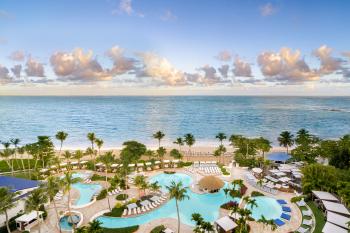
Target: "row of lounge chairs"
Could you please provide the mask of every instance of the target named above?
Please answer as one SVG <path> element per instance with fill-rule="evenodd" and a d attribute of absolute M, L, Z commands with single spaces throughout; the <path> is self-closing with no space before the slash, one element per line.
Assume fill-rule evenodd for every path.
<path fill-rule="evenodd" d="M 119 188 L 117 188 L 113 190 L 108 192 L 109 197 L 110 196 L 118 194 L 122 192 L 123 190 Z"/>
<path fill-rule="evenodd" d="M 290 212 L 291 214 L 291 208 L 288 206 L 286 201 L 282 199 L 277 200 L 277 201 L 282 207 L 282 211 L 283 211 L 280 217 L 280 218 L 274 220 L 275 224 L 279 227 L 285 225 L 286 221 L 290 221 L 291 217 Z"/>
<path fill-rule="evenodd" d="M 312 219 L 304 219 L 301 225 L 297 230 L 297 232 L 301 233 L 305 233 L 309 232 L 313 225 L 313 223 Z M 307 217 L 311 218 L 313 214 L 312 212 L 307 205 L 304 200 L 300 200 L 302 201 L 296 202 L 296 204 L 297 206 L 302 207 L 308 209 L 306 210 L 302 210 L 302 213 L 303 217 Z"/>
<path fill-rule="evenodd" d="M 57 192 L 54 198 L 55 201 L 59 201 L 62 200 L 63 196 L 64 196 L 63 191 L 62 192 L 61 190 Z"/>
<path fill-rule="evenodd" d="M 143 206 L 139 206 L 131 209 L 127 208 L 124 209 L 122 216 L 128 216 L 132 215 L 141 214 L 152 210 L 153 209 L 158 207 L 159 206 L 167 199 L 165 195 L 162 195 L 158 200 L 150 202 L 150 204 Z"/>
<path fill-rule="evenodd" d="M 244 174 L 246 175 L 244 176 L 247 182 L 254 187 L 265 192 L 270 193 L 274 195 L 276 195 L 278 194 L 278 190 L 275 189 L 271 184 L 265 183 L 265 184 L 263 183 L 262 185 L 258 184 L 258 180 L 256 179 L 254 175 L 248 172 L 248 173 Z"/>

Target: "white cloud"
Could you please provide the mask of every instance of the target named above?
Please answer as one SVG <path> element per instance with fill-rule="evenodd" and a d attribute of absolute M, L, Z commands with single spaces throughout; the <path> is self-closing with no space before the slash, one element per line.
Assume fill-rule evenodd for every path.
<path fill-rule="evenodd" d="M 250 64 L 245 62 L 238 57 L 236 57 L 233 65 L 234 67 L 233 72 L 236 77 L 253 77 Z"/>
<path fill-rule="evenodd" d="M 9 58 L 12 60 L 17 61 L 24 61 L 25 57 L 25 53 L 23 51 L 19 50 L 17 50 L 10 54 Z"/>
<path fill-rule="evenodd" d="M 320 61 L 321 65 L 319 71 L 319 72 L 321 75 L 325 75 L 330 74 L 340 69 L 343 61 L 341 59 L 332 57 L 332 49 L 328 47 L 325 44 L 314 51 L 313 53 Z"/>
<path fill-rule="evenodd" d="M 312 70 L 301 57 L 301 53 L 298 49 L 294 52 L 288 48 L 282 48 L 279 53 L 268 52 L 264 52 L 258 56 L 258 63 L 260 67 L 261 71 L 268 81 L 275 81 L 291 83 L 298 83 L 306 81 L 314 81 L 319 80 L 319 76 L 316 70 Z"/>
<path fill-rule="evenodd" d="M 16 78 L 20 78 L 21 77 L 22 65 L 18 64 L 19 65 L 15 65 L 12 69 L 11 67 L 11 70 L 13 74 Z"/>
<path fill-rule="evenodd" d="M 222 77 L 226 78 L 228 77 L 229 65 L 225 64 L 218 68 L 218 70 Z"/>
<path fill-rule="evenodd" d="M 63 52 L 57 52 L 52 55 L 50 59 L 50 62 L 56 75 L 59 76 L 61 81 L 67 80 L 83 82 L 102 81 L 111 80 L 112 78 L 109 73 L 110 72 L 105 71 L 97 60 L 93 58 L 93 53 L 90 49 L 85 55 L 81 48 L 76 48 L 73 52 L 69 53 Z"/>
<path fill-rule="evenodd" d="M 165 58 L 159 56 L 153 53 L 145 52 L 147 53 L 136 53 L 141 58 L 143 67 L 137 72 L 137 76 L 142 77 L 149 77 L 161 84 L 173 86 L 181 85 L 185 85 L 186 83 L 183 71 L 177 69 Z"/>
<path fill-rule="evenodd" d="M 166 10 L 162 16 L 160 18 L 161 20 L 166 21 L 175 21 L 177 18 L 177 16 L 173 14 L 170 10 Z"/>
<path fill-rule="evenodd" d="M 131 0 L 121 0 L 119 6 L 120 11 L 121 11 L 128 14 L 129 15 L 131 15 L 133 13 L 132 2 Z"/>
<path fill-rule="evenodd" d="M 266 4 L 260 7 L 260 14 L 263 16 L 268 16 L 272 15 L 277 12 L 277 8 L 273 5 L 271 4 L 273 3 L 266 3 Z"/>
<path fill-rule="evenodd" d="M 106 52 L 106 55 L 111 58 L 113 62 L 113 66 L 110 72 L 111 72 L 112 75 L 118 75 L 123 74 L 127 72 L 131 71 L 135 69 L 135 63 L 137 62 L 136 60 L 132 58 L 128 58 L 124 56 L 124 49 L 121 48 L 117 46 L 114 46 Z"/>
<path fill-rule="evenodd" d="M 45 77 L 44 67 L 43 64 L 30 57 L 29 57 L 26 63 L 26 67 L 25 72 L 28 77 Z"/>
<path fill-rule="evenodd" d="M 226 62 L 231 60 L 232 59 L 232 55 L 231 52 L 230 52 L 226 50 L 222 50 L 224 51 L 220 51 L 216 57 L 218 60 Z"/>

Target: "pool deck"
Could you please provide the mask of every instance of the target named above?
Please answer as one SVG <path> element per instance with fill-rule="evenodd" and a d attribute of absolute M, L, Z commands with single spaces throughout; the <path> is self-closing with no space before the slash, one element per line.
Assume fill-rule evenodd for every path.
<path fill-rule="evenodd" d="M 252 221 L 249 224 L 251 228 L 251 232 L 268 233 L 281 233 L 294 231 L 300 226 L 302 219 L 301 213 L 298 207 L 289 201 L 296 194 L 280 192 L 276 195 L 269 194 L 257 189 L 246 182 L 243 183 L 248 187 L 247 194 L 249 194 L 253 191 L 258 191 L 263 193 L 267 196 L 278 199 L 285 199 L 292 210 L 291 215 L 291 220 L 281 227 L 278 227 L 277 230 L 273 231 L 267 227 L 260 223 Z M 108 203 L 106 198 L 81 209 L 71 209 L 81 212 L 84 216 L 82 225 L 86 225 L 94 217 L 96 217 L 96 213 L 108 210 Z M 142 224 L 137 232 L 139 233 L 144 232 L 149 232 L 156 226 L 162 224 L 176 231 L 177 229 L 177 219 L 168 218 L 154 220 L 145 224 Z M 48 208 L 48 217 L 42 225 L 42 232 L 58 233 L 57 220 L 55 211 L 51 203 Z M 162 173 L 165 170 L 172 170 L 185 173 L 189 175 L 193 178 L 194 182 L 190 187 L 192 191 L 199 194 L 203 193 L 195 183 L 203 176 L 199 174 L 194 174 L 182 168 L 177 169 L 169 169 L 150 171 L 145 171 L 144 174 L 149 177 Z M 231 175 L 226 177 L 222 176 L 220 178 L 228 182 L 232 181 L 234 179 L 240 179 L 244 180 L 244 174 L 247 170 L 244 168 L 238 168 L 234 167 L 230 169 Z M 66 194 L 62 200 L 57 202 L 58 212 L 66 211 L 67 201 L 67 197 Z M 132 186 L 131 188 L 123 192 L 128 194 L 131 197 L 138 197 L 139 193 L 138 189 Z M 185 224 L 181 224 L 181 232 L 185 233 L 193 231 L 193 227 Z M 79 198 L 79 194 L 77 190 L 71 189 L 72 200 Z M 115 195 L 109 197 L 112 209 L 115 204 L 116 204 Z M 220 209 L 220 217 L 227 215 L 228 211 Z M 105 189 L 107 185 L 104 181 L 92 182 L 95 183 L 100 183 Z M 104 173 L 97 172 L 95 174 L 104 175 Z M 33 228 L 33 232 L 36 232 L 37 227 Z M 108 174 L 109 178 L 115 174 Z M 84 171 L 76 171 L 80 173 Z"/>

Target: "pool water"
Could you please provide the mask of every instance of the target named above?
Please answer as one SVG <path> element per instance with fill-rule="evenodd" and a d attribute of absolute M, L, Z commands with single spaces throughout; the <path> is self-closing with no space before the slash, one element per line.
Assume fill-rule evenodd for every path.
<path fill-rule="evenodd" d="M 67 231 L 71 231 L 73 229 L 72 224 L 68 222 L 68 216 L 65 216 L 61 218 L 59 223 L 62 230 Z M 80 216 L 76 215 L 74 216 L 78 218 L 78 223 L 80 220 Z"/>
<path fill-rule="evenodd" d="M 259 207 L 255 207 L 255 205 L 252 209 L 250 205 L 244 208 L 248 209 L 252 211 L 252 217 L 256 220 L 257 220 L 261 219 L 262 215 L 267 219 L 270 220 L 276 219 L 280 217 L 282 213 L 282 208 L 280 204 L 278 203 L 276 199 L 264 196 L 258 196 L 260 197 L 256 197 L 252 198 L 255 199 L 258 206 Z"/>
<path fill-rule="evenodd" d="M 181 222 L 192 226 L 196 224 L 190 220 L 193 213 L 200 213 L 205 220 L 212 222 L 216 220 L 219 216 L 219 209 L 220 205 L 232 200 L 239 202 L 239 198 L 232 199 L 229 195 L 226 197 L 222 188 L 218 193 L 199 194 L 195 193 L 188 189 L 187 194 L 190 198 L 180 202 L 179 201 L 179 206 Z M 97 218 L 97 220 L 101 221 L 103 227 L 110 228 L 125 227 L 135 225 L 141 225 L 156 219 L 167 218 L 177 218 L 175 200 L 172 199 L 159 208 L 146 214 L 127 218 L 117 218 L 102 216 Z M 170 185 L 171 181 L 182 181 L 184 186 L 187 187 L 192 183 L 192 178 L 185 174 L 178 173 L 174 174 L 160 174 L 155 176 L 150 179 L 150 183 L 157 181 L 162 186 L 162 190 L 166 190 L 165 186 Z M 228 184 L 224 185 L 228 187 Z"/>
<path fill-rule="evenodd" d="M 77 190 L 79 191 L 80 195 L 79 197 L 74 204 L 76 206 L 81 206 L 90 203 L 92 199 L 93 195 L 102 189 L 102 186 L 99 184 L 88 184 L 80 183 L 73 184 L 72 187 Z"/>

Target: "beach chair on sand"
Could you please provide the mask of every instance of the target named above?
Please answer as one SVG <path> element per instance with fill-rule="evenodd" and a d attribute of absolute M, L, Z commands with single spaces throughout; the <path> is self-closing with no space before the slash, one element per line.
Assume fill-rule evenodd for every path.
<path fill-rule="evenodd" d="M 276 225 L 280 227 L 284 225 L 285 225 L 285 221 L 284 223 L 281 219 L 275 219 L 274 221 Z"/>

